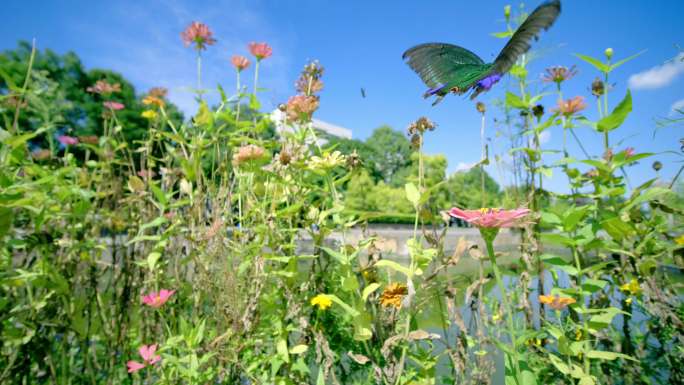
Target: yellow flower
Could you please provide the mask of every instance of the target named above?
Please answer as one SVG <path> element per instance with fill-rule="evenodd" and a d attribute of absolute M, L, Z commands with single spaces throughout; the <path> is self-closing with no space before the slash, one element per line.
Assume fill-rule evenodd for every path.
<path fill-rule="evenodd" d="M 684 245 L 684 234 L 683 234 L 676 238 L 675 239 L 675 243 L 678 245 Z"/>
<path fill-rule="evenodd" d="M 320 310 L 325 310 L 330 307 L 331 307 L 332 303 L 332 301 L 331 297 L 325 294 L 318 294 L 310 300 L 311 305 L 314 306 L 318 306 Z"/>
<path fill-rule="evenodd" d="M 141 116 L 147 119 L 153 120 L 157 118 L 158 115 L 156 111 L 152 110 L 146 110 L 142 112 Z"/>
<path fill-rule="evenodd" d="M 403 297 L 408 293 L 407 286 L 403 284 L 399 283 L 390 283 L 384 290 L 381 296 L 380 301 L 381 305 L 386 306 L 393 306 L 396 308 L 400 308 Z"/>
<path fill-rule="evenodd" d="M 628 293 L 632 295 L 638 295 L 641 291 L 641 289 L 639 283 L 636 279 L 632 278 L 629 282 L 624 284 L 620 286 L 620 290 L 626 293 Z"/>
<path fill-rule="evenodd" d="M 309 159 L 307 163 L 308 168 L 314 170 L 318 170 L 327 172 L 338 166 L 343 166 L 346 162 L 346 157 L 338 151 L 333 151 L 335 152 L 325 154 L 324 157 L 314 156 Z"/>

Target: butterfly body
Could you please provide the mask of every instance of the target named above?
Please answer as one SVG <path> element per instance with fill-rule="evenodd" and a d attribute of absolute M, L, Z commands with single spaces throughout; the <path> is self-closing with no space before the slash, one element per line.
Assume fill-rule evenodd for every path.
<path fill-rule="evenodd" d="M 428 43 L 417 45 L 404 52 L 402 57 L 407 63 L 421 78 L 429 88 L 423 95 L 426 99 L 431 96 L 437 97 L 433 105 L 439 103 L 444 97 L 450 93 L 461 95 L 472 91 L 471 99 L 490 89 L 508 72 L 520 55 L 528 51 L 530 47 L 530 41 L 535 38 L 542 29 L 547 29 L 553 24 L 560 12 L 561 7 L 560 0 L 552 0 L 544 3 L 535 9 L 521 25 L 492 63 L 486 63 L 478 56 L 469 50 L 462 47 L 446 43 Z"/>

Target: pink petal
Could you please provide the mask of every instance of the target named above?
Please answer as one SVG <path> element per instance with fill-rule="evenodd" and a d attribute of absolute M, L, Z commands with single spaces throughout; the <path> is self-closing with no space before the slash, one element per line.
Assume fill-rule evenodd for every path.
<path fill-rule="evenodd" d="M 157 347 L 156 343 L 152 345 L 142 345 L 139 349 L 139 353 L 142 358 L 147 362 L 148 362 L 153 358 L 157 348 Z"/>
<path fill-rule="evenodd" d="M 145 364 L 134 361 L 128 361 L 127 364 L 128 369 L 128 373 L 132 373 L 139 370 L 144 368 L 145 366 Z"/>
<path fill-rule="evenodd" d="M 147 361 L 149 363 L 147 364 L 153 365 L 159 361 L 161 360 L 161 356 L 159 355 L 154 356 L 154 357 Z"/>

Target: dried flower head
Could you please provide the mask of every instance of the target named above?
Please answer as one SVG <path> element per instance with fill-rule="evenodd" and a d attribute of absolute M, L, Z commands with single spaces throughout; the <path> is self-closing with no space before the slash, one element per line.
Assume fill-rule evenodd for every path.
<path fill-rule="evenodd" d="M 660 161 L 656 161 L 652 163 L 652 168 L 657 172 L 662 169 L 663 166 L 661 162 Z"/>
<path fill-rule="evenodd" d="M 408 290 L 406 285 L 399 283 L 392 283 L 386 286 L 380 298 L 380 305 L 387 307 L 392 306 L 398 309 L 401 307 L 402 300 L 404 296 L 408 295 Z"/>
<path fill-rule="evenodd" d="M 571 304 L 575 303 L 577 301 L 573 298 L 569 297 L 562 297 L 550 295 L 539 295 L 539 302 L 547 305 L 555 310 L 561 310 Z"/>
<path fill-rule="evenodd" d="M 591 90 L 592 94 L 598 98 L 598 97 L 602 96 L 605 92 L 605 85 L 603 81 L 599 78 L 597 76 L 593 82 L 592 82 L 591 86 Z"/>
<path fill-rule="evenodd" d="M 186 46 L 195 45 L 195 49 L 199 51 L 206 49 L 207 45 L 212 45 L 216 43 L 216 41 L 213 37 L 212 31 L 205 24 L 194 21 L 181 33 L 181 38 L 185 45 Z"/>
<path fill-rule="evenodd" d="M 234 166 L 239 166 L 247 162 L 260 159 L 264 156 L 265 152 L 264 148 L 253 144 L 249 144 L 240 147 L 237 152 L 233 156 L 233 160 L 232 162 Z"/>
<path fill-rule="evenodd" d="M 410 124 L 407 129 L 409 135 L 421 134 L 427 131 L 434 131 L 437 126 L 437 124 L 433 122 L 426 117 L 420 117 L 415 121 Z"/>
<path fill-rule="evenodd" d="M 148 95 L 153 96 L 159 98 L 163 98 L 167 96 L 168 91 L 166 88 L 162 87 L 153 87 L 148 91 Z"/>
<path fill-rule="evenodd" d="M 350 169 L 355 169 L 359 167 L 363 164 L 363 162 L 361 158 L 356 149 L 354 149 L 351 154 L 350 153 L 347 157 L 347 167 Z"/>
<path fill-rule="evenodd" d="M 250 65 L 250 63 L 249 59 L 241 55 L 233 55 L 231 59 L 231 62 L 238 72 L 240 72 L 245 69 Z"/>
<path fill-rule="evenodd" d="M 82 143 L 88 144 L 95 145 L 99 144 L 99 137 L 95 135 L 81 135 L 83 136 L 78 136 L 78 141 Z"/>
<path fill-rule="evenodd" d="M 294 122 L 298 122 L 302 123 L 310 120 L 312 115 L 319 107 L 319 98 L 316 96 L 296 95 L 289 98 L 286 107 L 286 111 L 287 119 Z"/>
<path fill-rule="evenodd" d="M 102 95 L 108 95 L 112 93 L 116 93 L 121 92 L 121 87 L 119 83 L 110 84 L 105 80 L 98 80 L 94 85 L 86 88 L 86 92 L 94 93 Z"/>
<path fill-rule="evenodd" d="M 295 83 L 295 87 L 298 92 L 305 95 L 311 95 L 319 92 L 323 89 L 324 85 L 322 80 L 304 76 L 300 76 Z"/>
<path fill-rule="evenodd" d="M 419 149 L 422 144 L 422 136 L 416 133 L 410 136 L 410 144 L 412 148 L 416 150 Z"/>
<path fill-rule="evenodd" d="M 551 82 L 555 83 L 559 85 L 563 82 L 570 79 L 576 75 L 577 73 L 576 67 L 573 65 L 572 67 L 568 68 L 564 66 L 556 66 L 545 69 L 545 73 L 542 77 L 542 80 L 546 82 Z"/>
<path fill-rule="evenodd" d="M 558 107 L 553 110 L 559 112 L 567 117 L 575 114 L 585 109 L 586 105 L 582 96 L 577 96 L 571 99 L 563 100 L 558 100 Z"/>
<path fill-rule="evenodd" d="M 537 105 L 535 105 L 532 110 L 533 115 L 538 119 L 540 119 L 544 114 L 544 109 L 543 105 L 539 104 Z"/>
<path fill-rule="evenodd" d="M 482 102 L 478 101 L 476 104 L 476 109 L 479 113 L 484 114 L 486 111 L 486 105 Z"/>
<path fill-rule="evenodd" d="M 252 55 L 256 57 L 257 61 L 270 57 L 272 54 L 272 49 L 267 43 L 263 42 L 259 43 L 255 42 L 248 43 L 249 50 Z"/>

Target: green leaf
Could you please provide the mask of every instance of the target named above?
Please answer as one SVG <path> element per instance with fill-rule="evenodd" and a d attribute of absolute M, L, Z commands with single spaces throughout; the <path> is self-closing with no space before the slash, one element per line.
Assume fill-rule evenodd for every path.
<path fill-rule="evenodd" d="M 640 205 L 645 202 L 653 200 L 654 198 L 664 194 L 667 194 L 672 192 L 670 189 L 661 187 L 654 187 L 645 191 L 641 194 L 628 200 L 628 202 L 622 209 L 622 211 L 626 211 L 637 205 Z"/>
<path fill-rule="evenodd" d="M 506 104 L 510 105 L 512 107 L 519 109 L 525 110 L 529 109 L 529 104 L 517 95 L 510 92 L 506 92 L 505 100 Z"/>
<path fill-rule="evenodd" d="M 502 32 L 498 32 L 492 33 L 490 35 L 495 37 L 498 38 L 507 38 L 513 35 L 513 32 L 511 31 L 506 31 Z"/>
<path fill-rule="evenodd" d="M 551 265 L 564 271 L 568 274 L 574 276 L 578 274 L 578 270 L 568 262 L 562 258 L 555 255 L 545 254 L 541 256 L 541 257 L 545 264 Z"/>
<path fill-rule="evenodd" d="M 609 73 L 611 69 L 607 64 L 603 63 L 597 59 L 594 58 L 586 55 L 578 54 L 574 54 L 575 56 L 584 61 L 594 66 L 595 68 L 604 73 Z"/>
<path fill-rule="evenodd" d="M 341 264 L 344 265 L 348 265 L 349 261 L 348 257 L 341 253 L 333 250 L 329 248 L 320 246 L 320 248 L 325 251 L 325 252 L 336 260 Z"/>
<path fill-rule="evenodd" d="M 335 295 L 331 294 L 325 294 L 330 297 L 330 299 L 341 307 L 351 316 L 356 318 L 359 314 L 359 312 L 351 307 Z"/>
<path fill-rule="evenodd" d="M 420 199 L 420 193 L 417 188 L 413 183 L 407 183 L 405 186 L 405 190 L 407 199 L 412 203 L 414 207 L 417 207 L 419 203 Z"/>
<path fill-rule="evenodd" d="M 615 352 L 601 351 L 592 350 L 592 351 L 587 352 L 587 357 L 592 358 L 612 361 L 618 358 L 628 359 L 637 362 L 639 361 L 634 358 L 625 354 Z"/>
<path fill-rule="evenodd" d="M 632 99 L 630 90 L 628 88 L 626 95 L 623 99 L 615 108 L 611 113 L 611 114 L 603 118 L 598 122 L 597 127 L 598 132 L 608 132 L 613 130 L 619 127 L 623 123 L 627 116 L 632 110 Z"/>
<path fill-rule="evenodd" d="M 611 237 L 617 241 L 621 241 L 626 238 L 634 234 L 635 230 L 631 224 L 622 220 L 621 218 L 616 216 L 605 220 L 601 221 L 601 226 Z"/>
<path fill-rule="evenodd" d="M 289 356 L 287 344 L 287 340 L 284 338 L 279 338 L 276 344 L 276 350 L 281 359 L 287 363 L 289 363 Z"/>
<path fill-rule="evenodd" d="M 637 57 L 646 52 L 646 50 L 644 50 L 640 52 L 627 58 L 621 60 L 615 63 L 610 66 L 610 71 L 611 71 L 617 68 L 623 64 Z"/>
<path fill-rule="evenodd" d="M 376 262 L 375 266 L 380 267 L 387 267 L 403 274 L 410 278 L 412 274 L 410 269 L 394 261 L 389 260 L 385 259 L 383 259 L 377 262 Z"/>
<path fill-rule="evenodd" d="M 365 302 L 370 294 L 372 293 L 380 287 L 380 284 L 376 283 L 372 283 L 365 287 L 362 293 L 362 300 Z"/>
<path fill-rule="evenodd" d="M 290 348 L 289 353 L 291 354 L 298 355 L 304 353 L 308 350 L 308 346 L 304 344 L 300 344 Z"/>

